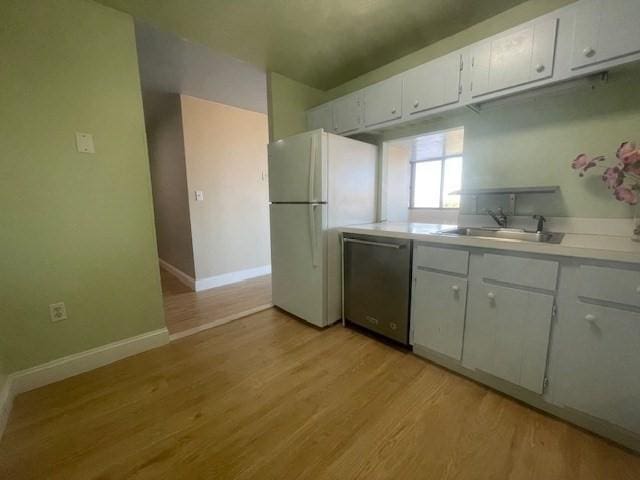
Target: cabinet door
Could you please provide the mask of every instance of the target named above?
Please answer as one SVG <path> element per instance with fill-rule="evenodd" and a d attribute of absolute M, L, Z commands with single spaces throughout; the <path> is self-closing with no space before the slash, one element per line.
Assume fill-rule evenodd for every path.
<path fill-rule="evenodd" d="M 543 80 L 551 77 L 553 73 L 557 26 L 557 17 L 528 23 L 522 27 L 504 34 L 497 35 L 488 40 L 478 44 L 472 49 L 472 81 L 471 88 L 472 96 L 476 97 L 518 86 L 526 83 Z"/>
<path fill-rule="evenodd" d="M 333 113 L 332 104 L 329 103 L 315 108 L 307 112 L 307 127 L 309 130 L 322 129 L 331 133 L 333 132 Z"/>
<path fill-rule="evenodd" d="M 439 107 L 458 103 L 460 98 L 461 55 L 456 53 L 441 58 L 423 65 L 407 72 L 404 79 L 404 112 L 412 115 Z"/>
<path fill-rule="evenodd" d="M 365 126 L 367 127 L 383 123 L 400 118 L 402 115 L 402 78 L 397 76 L 376 84 L 364 90 L 364 110 Z"/>
<path fill-rule="evenodd" d="M 640 10 L 638 0 L 586 0 L 577 5 L 574 29 L 574 38 L 572 54 L 572 69 L 577 69 L 609 60 L 640 52 L 640 28 L 638 24 L 638 14 Z"/>
<path fill-rule="evenodd" d="M 362 102 L 360 92 L 354 93 L 338 99 L 333 102 L 333 132 L 339 134 L 351 132 L 359 129 L 362 125 Z"/>
<path fill-rule="evenodd" d="M 558 334 L 560 342 L 563 346 L 559 360 L 558 378 L 554 378 L 554 403 L 558 403 L 586 413 L 594 417 L 603 419 L 640 434 L 640 313 L 576 302 L 568 313 L 562 313 L 559 319 Z"/>
<path fill-rule="evenodd" d="M 464 343 L 464 353 L 463 364 L 470 368 L 481 370 L 538 393 L 542 393 L 546 368 L 550 330 L 554 299 L 552 295 L 537 293 L 478 282 L 470 286 Z"/>
<path fill-rule="evenodd" d="M 423 346 L 457 360 L 461 360 L 467 289 L 467 280 L 459 277 L 416 269 L 414 279 L 414 288 L 412 292 L 412 315 L 411 319 L 413 331 L 412 344 Z"/>

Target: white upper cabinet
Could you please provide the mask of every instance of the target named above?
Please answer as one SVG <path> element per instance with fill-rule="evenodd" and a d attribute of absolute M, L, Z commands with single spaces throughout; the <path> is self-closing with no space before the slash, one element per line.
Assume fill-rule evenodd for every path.
<path fill-rule="evenodd" d="M 540 81 L 552 77 L 553 73 L 558 18 L 552 17 L 537 20 L 495 36 L 472 47 L 472 75 L 471 94 L 474 98 L 532 82 Z"/>
<path fill-rule="evenodd" d="M 363 93 L 364 101 L 364 121 L 365 127 L 377 125 L 397 119 L 402 118 L 402 79 L 399 75 L 366 88 Z"/>
<path fill-rule="evenodd" d="M 409 115 L 413 115 L 436 108 L 458 103 L 460 99 L 461 89 L 460 77 L 462 66 L 462 55 L 458 53 L 453 53 L 440 58 L 408 71 L 404 77 L 404 111 Z"/>
<path fill-rule="evenodd" d="M 321 128 L 330 133 L 334 131 L 333 118 L 333 111 L 332 104 L 328 103 L 307 111 L 307 126 L 309 130 L 313 130 Z"/>
<path fill-rule="evenodd" d="M 338 99 L 333 102 L 333 133 L 341 134 L 354 132 L 362 127 L 362 101 L 360 91 Z"/>
<path fill-rule="evenodd" d="M 584 0 L 577 5 L 576 9 L 572 50 L 571 68 L 575 70 L 610 60 L 640 52 L 640 27 L 637 16 L 640 12 L 640 2 L 636 0 Z"/>

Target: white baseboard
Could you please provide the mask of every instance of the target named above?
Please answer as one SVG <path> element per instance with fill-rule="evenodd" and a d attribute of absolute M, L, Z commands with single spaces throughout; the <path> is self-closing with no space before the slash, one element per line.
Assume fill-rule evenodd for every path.
<path fill-rule="evenodd" d="M 167 328 L 163 328 L 74 354 L 24 370 L 9 375 L 12 382 L 12 393 L 15 395 L 74 376 L 87 371 L 92 370 L 130 356 L 167 344 L 169 340 L 169 334 Z"/>
<path fill-rule="evenodd" d="M 5 428 L 7 424 L 12 405 L 13 399 L 11 380 L 11 377 L 7 377 L 4 382 L 0 389 L 0 439 L 1 439 Z"/>
<path fill-rule="evenodd" d="M 160 267 L 167 271 L 176 277 L 179 281 L 192 290 L 196 290 L 195 289 L 196 282 L 194 278 L 183 272 L 174 266 L 163 260 L 159 258 Z"/>
<path fill-rule="evenodd" d="M 8 417 L 13 399 L 16 395 L 104 366 L 125 358 L 169 343 L 169 333 L 166 327 L 95 348 L 74 354 L 40 365 L 10 374 L 4 386 L 0 391 L 0 439 Z"/>
<path fill-rule="evenodd" d="M 170 341 L 174 341 L 215 327 L 217 327 L 238 319 L 260 312 L 273 307 L 273 304 L 266 304 L 232 315 L 189 329 L 171 334 L 169 335 Z"/>
<path fill-rule="evenodd" d="M 228 273 L 196 280 L 195 283 L 195 291 L 200 291 L 239 282 L 247 279 L 270 274 L 271 272 L 271 265 L 265 265 L 259 267 L 243 270 Z"/>

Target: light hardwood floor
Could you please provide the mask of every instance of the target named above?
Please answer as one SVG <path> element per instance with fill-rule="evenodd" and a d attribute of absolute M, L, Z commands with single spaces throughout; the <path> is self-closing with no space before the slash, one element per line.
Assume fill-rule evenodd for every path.
<path fill-rule="evenodd" d="M 461 479 L 619 480 L 640 478 L 640 458 L 614 445 L 402 351 L 338 325 L 323 331 L 308 326 L 275 309 L 270 309 L 85 374 L 19 396 L 0 448 L 0 479 L 336 479 Z"/>
<path fill-rule="evenodd" d="M 267 275 L 250 279 L 236 283 L 199 292 L 194 292 L 182 284 L 171 274 L 161 268 L 161 277 L 164 301 L 165 319 L 170 334 L 188 333 L 206 326 L 213 326 L 253 311 L 269 307 L 272 301 L 271 288 L 271 276 Z"/>

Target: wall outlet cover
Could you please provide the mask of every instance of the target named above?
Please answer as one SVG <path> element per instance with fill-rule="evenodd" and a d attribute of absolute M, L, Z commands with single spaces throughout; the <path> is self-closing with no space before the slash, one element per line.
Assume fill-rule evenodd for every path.
<path fill-rule="evenodd" d="M 50 304 L 49 307 L 50 318 L 52 322 L 56 322 L 61 321 L 67 319 L 66 307 L 64 302 L 60 302 L 58 303 Z"/>

